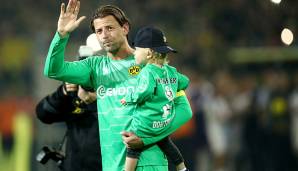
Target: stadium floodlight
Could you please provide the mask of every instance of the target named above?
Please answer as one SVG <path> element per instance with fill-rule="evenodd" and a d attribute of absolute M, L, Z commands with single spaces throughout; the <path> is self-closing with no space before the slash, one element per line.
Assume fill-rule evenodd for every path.
<path fill-rule="evenodd" d="M 281 39 L 283 43 L 287 45 L 291 45 L 293 41 L 294 37 L 293 33 L 290 29 L 286 28 L 284 28 L 281 33 Z"/>
<path fill-rule="evenodd" d="M 281 2 L 281 0 L 271 0 L 272 3 L 276 4 L 280 4 Z"/>

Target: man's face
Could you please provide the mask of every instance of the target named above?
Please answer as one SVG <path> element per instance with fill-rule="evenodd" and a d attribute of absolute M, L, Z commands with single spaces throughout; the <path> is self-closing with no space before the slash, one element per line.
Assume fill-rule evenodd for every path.
<path fill-rule="evenodd" d="M 120 25 L 114 17 L 110 15 L 103 18 L 98 18 L 93 21 L 96 35 L 101 45 L 104 49 L 106 51 L 111 53 L 116 54 L 124 44 L 127 41 L 126 36 L 128 33 L 128 27 L 126 24 L 121 27 Z"/>

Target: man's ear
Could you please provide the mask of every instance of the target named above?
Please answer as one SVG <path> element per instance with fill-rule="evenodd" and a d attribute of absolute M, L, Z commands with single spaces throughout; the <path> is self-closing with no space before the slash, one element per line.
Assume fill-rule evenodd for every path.
<path fill-rule="evenodd" d="M 125 23 L 122 27 L 125 34 L 126 35 L 128 35 L 129 31 L 130 27 L 129 29 L 129 24 L 127 23 Z"/>

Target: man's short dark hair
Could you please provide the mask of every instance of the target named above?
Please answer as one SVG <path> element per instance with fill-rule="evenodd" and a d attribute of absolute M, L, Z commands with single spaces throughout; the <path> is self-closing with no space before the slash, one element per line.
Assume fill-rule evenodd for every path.
<path fill-rule="evenodd" d="M 94 20 L 98 18 L 103 18 L 110 15 L 113 16 L 120 25 L 121 26 L 122 26 L 127 23 L 130 27 L 130 23 L 129 20 L 126 16 L 124 12 L 118 7 L 113 5 L 104 5 L 97 9 L 91 18 L 90 27 L 94 33 L 95 31 L 94 24 Z"/>

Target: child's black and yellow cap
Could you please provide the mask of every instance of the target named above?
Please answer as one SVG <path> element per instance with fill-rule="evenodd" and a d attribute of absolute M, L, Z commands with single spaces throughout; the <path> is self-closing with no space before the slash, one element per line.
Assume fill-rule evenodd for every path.
<path fill-rule="evenodd" d="M 159 53 L 168 53 L 170 52 L 177 53 L 177 51 L 169 46 L 167 44 L 166 39 L 162 31 L 159 29 L 152 26 L 147 26 L 142 28 L 138 31 L 134 40 L 134 46 L 137 47 L 145 48 L 149 48 Z"/>

